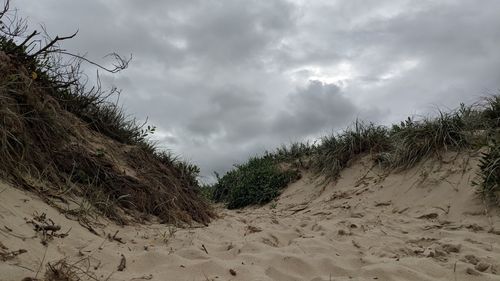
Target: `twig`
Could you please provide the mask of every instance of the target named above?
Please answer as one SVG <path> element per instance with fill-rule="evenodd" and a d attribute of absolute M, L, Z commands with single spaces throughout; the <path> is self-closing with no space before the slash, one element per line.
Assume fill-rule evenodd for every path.
<path fill-rule="evenodd" d="M 202 244 L 202 249 L 206 252 L 207 256 L 209 254 L 204 244 Z"/>
<path fill-rule="evenodd" d="M 124 255 L 122 254 L 121 253 L 121 258 L 120 263 L 117 269 L 119 271 L 123 271 L 126 267 L 126 259 Z"/>
<path fill-rule="evenodd" d="M 129 64 L 132 59 L 132 55 L 130 55 L 130 57 L 126 59 L 115 53 L 113 53 L 106 56 L 111 56 L 116 60 L 118 61 L 117 64 L 113 64 L 113 68 L 107 68 L 95 62 L 88 59 L 83 56 L 74 54 L 61 50 L 58 53 L 66 55 L 79 59 L 95 66 L 110 73 L 116 73 L 127 68 Z"/>
<path fill-rule="evenodd" d="M 38 274 L 40 271 L 43 265 L 44 261 L 45 260 L 48 247 L 45 247 L 45 250 L 44 255 L 41 262 L 39 267 L 35 275 L 35 279 L 37 278 Z"/>
<path fill-rule="evenodd" d="M 456 270 L 457 266 L 457 260 L 454 264 L 453 271 L 454 273 L 454 277 L 455 281 L 457 280 Z"/>
<path fill-rule="evenodd" d="M 134 280 L 151 280 L 153 277 L 153 275 L 151 274 L 147 275 L 145 275 L 141 277 L 138 277 L 130 279 L 131 281 Z"/>
<path fill-rule="evenodd" d="M 20 48 L 20 47 L 25 45 L 28 41 L 32 39 L 35 36 L 40 34 L 35 30 L 34 30 L 32 34 L 31 34 L 20 44 L 15 48 Z"/>
<path fill-rule="evenodd" d="M 78 29 L 75 33 L 69 36 L 67 36 L 61 37 L 57 36 L 50 42 L 47 45 L 36 52 L 33 54 L 29 56 L 31 57 L 35 57 L 42 53 L 46 51 L 59 41 L 71 39 L 77 35 L 78 31 Z"/>
<path fill-rule="evenodd" d="M 118 229 L 112 237 L 108 232 L 108 238 L 111 242 L 113 240 L 118 242 L 122 244 L 127 244 L 121 239 L 123 238 L 117 237 L 117 235 L 119 231 Z"/>
<path fill-rule="evenodd" d="M 28 251 L 24 249 L 20 249 L 18 250 L 4 253 L 0 251 L 0 260 L 5 261 L 10 260 L 14 258 L 19 255 L 27 252 Z"/>

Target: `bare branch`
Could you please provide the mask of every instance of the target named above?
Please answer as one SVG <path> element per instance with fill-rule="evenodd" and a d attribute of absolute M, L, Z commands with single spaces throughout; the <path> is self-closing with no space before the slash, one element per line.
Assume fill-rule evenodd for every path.
<path fill-rule="evenodd" d="M 61 37 L 57 36 L 44 47 L 39 50 L 35 53 L 29 56 L 31 57 L 35 57 L 43 53 L 48 50 L 56 44 L 57 42 L 74 38 L 77 35 L 78 31 L 78 29 L 75 33 L 69 36 Z"/>
<path fill-rule="evenodd" d="M 10 2 L 11 1 L 7 0 L 4 2 L 4 6 L 0 12 L 0 18 L 1 20 L 3 16 L 9 11 L 10 7 Z"/>
<path fill-rule="evenodd" d="M 39 34 L 35 29 L 22 43 L 18 45 L 18 49 L 19 48 L 23 46 L 29 42 L 33 37 L 39 35 Z"/>
<path fill-rule="evenodd" d="M 131 54 L 129 58 L 124 58 L 119 55 L 115 53 L 108 54 L 106 57 L 112 56 L 117 62 L 113 64 L 113 68 L 108 68 L 101 65 L 84 57 L 84 56 L 74 54 L 64 51 L 60 50 L 59 53 L 74 57 L 84 61 L 93 65 L 101 69 L 111 73 L 116 73 L 121 71 L 127 68 L 129 64 L 132 59 L 132 55 Z"/>

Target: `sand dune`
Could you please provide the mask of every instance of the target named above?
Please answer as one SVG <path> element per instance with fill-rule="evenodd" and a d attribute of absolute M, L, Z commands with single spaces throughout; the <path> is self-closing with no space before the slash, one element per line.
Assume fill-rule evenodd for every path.
<path fill-rule="evenodd" d="M 4 184 L 0 185 L 0 241 L 4 247 L 3 253 L 23 249 L 28 251 L 0 262 L 0 280 L 20 280 L 28 276 L 42 278 L 47 263 L 65 258 L 76 266 L 104 280 L 263 280 L 413 280 L 500 280 L 500 214 L 498 209 L 488 207 L 475 193 L 471 185 L 475 172 L 475 160 L 465 155 L 450 155 L 442 161 L 428 161 L 409 171 L 387 174 L 372 165 L 368 159 L 361 159 L 342 172 L 342 178 L 336 183 L 325 184 L 307 174 L 286 189 L 277 201 L 262 207 L 254 207 L 236 211 L 219 208 L 219 218 L 206 227 L 176 228 L 163 225 L 136 225 L 121 227 L 109 223 L 96 229 L 100 236 L 91 233 L 77 222 L 67 218 L 32 195 Z M 40 234 L 34 231 L 32 224 L 26 223 L 36 213 L 45 215 L 62 227 L 61 233 L 69 231 L 67 236 L 62 238 L 55 237 L 45 246 L 41 244 Z M 127 265 L 123 271 L 117 271 L 123 254 Z M 105 238 L 107 234 L 114 235 L 118 229 L 116 236 L 124 242 Z"/>

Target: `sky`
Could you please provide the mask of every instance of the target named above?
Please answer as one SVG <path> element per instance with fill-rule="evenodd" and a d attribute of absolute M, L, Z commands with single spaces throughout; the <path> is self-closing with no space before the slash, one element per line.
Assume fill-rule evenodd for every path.
<path fill-rule="evenodd" d="M 68 35 L 78 30 L 77 37 L 63 43 L 65 49 L 104 64 L 111 63 L 103 56 L 111 52 L 134 56 L 129 68 L 118 74 L 99 73 L 104 84 L 121 88 L 120 102 L 129 114 L 156 126 L 157 130 L 153 137 L 161 148 L 167 149 L 202 167 L 202 180 L 210 182 L 213 171 L 222 173 L 252 156 L 291 142 L 317 139 L 349 126 L 356 118 L 387 125 L 412 116 L 434 115 L 438 109 L 454 109 L 462 102 L 471 103 L 500 89 L 500 0 L 421 0 L 417 1 L 361 0 L 160 0 L 78 0 L 11 0 L 11 6 L 18 7 L 20 15 L 28 19 L 32 29 L 39 29 L 43 23 L 51 35 Z M 87 66 L 89 76 L 93 76 L 96 70 Z"/>

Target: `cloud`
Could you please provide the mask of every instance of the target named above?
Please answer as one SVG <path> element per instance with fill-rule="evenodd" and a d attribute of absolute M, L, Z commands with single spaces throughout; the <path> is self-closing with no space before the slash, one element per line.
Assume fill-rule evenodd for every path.
<path fill-rule="evenodd" d="M 282 113 L 277 116 L 270 130 L 276 134 L 288 136 L 302 136 L 315 135 L 328 129 L 332 130 L 340 127 L 351 121 L 355 116 L 357 109 L 351 101 L 342 95 L 341 90 L 336 84 L 325 84 L 319 81 L 311 81 L 307 87 L 298 89 L 297 91 L 289 95 Z"/>
<path fill-rule="evenodd" d="M 385 123 L 393 122 L 412 114 L 430 114 L 438 106 L 451 108 L 499 88 L 500 74 L 500 54 L 497 50 L 500 43 L 500 2 L 495 0 L 394 1 L 390 0 L 373 1 L 283 0 L 256 1 L 252 0 L 190 1 L 173 0 L 163 1 L 108 0 L 72 1 L 40 0 L 11 0 L 34 25 L 43 21 L 51 34 L 70 34 L 78 29 L 78 38 L 64 43 L 66 49 L 80 53 L 87 53 L 90 58 L 106 64 L 104 55 L 112 51 L 135 55 L 130 68 L 117 75 L 101 74 L 104 84 L 117 86 L 123 90 L 120 100 L 129 113 L 141 119 L 149 118 L 150 122 L 158 127 L 157 138 L 162 146 L 182 155 L 200 165 L 205 176 L 215 170 L 223 172 L 249 156 L 291 141 L 313 138 L 349 125 L 356 118 Z M 94 69 L 88 67 L 90 77 Z"/>

